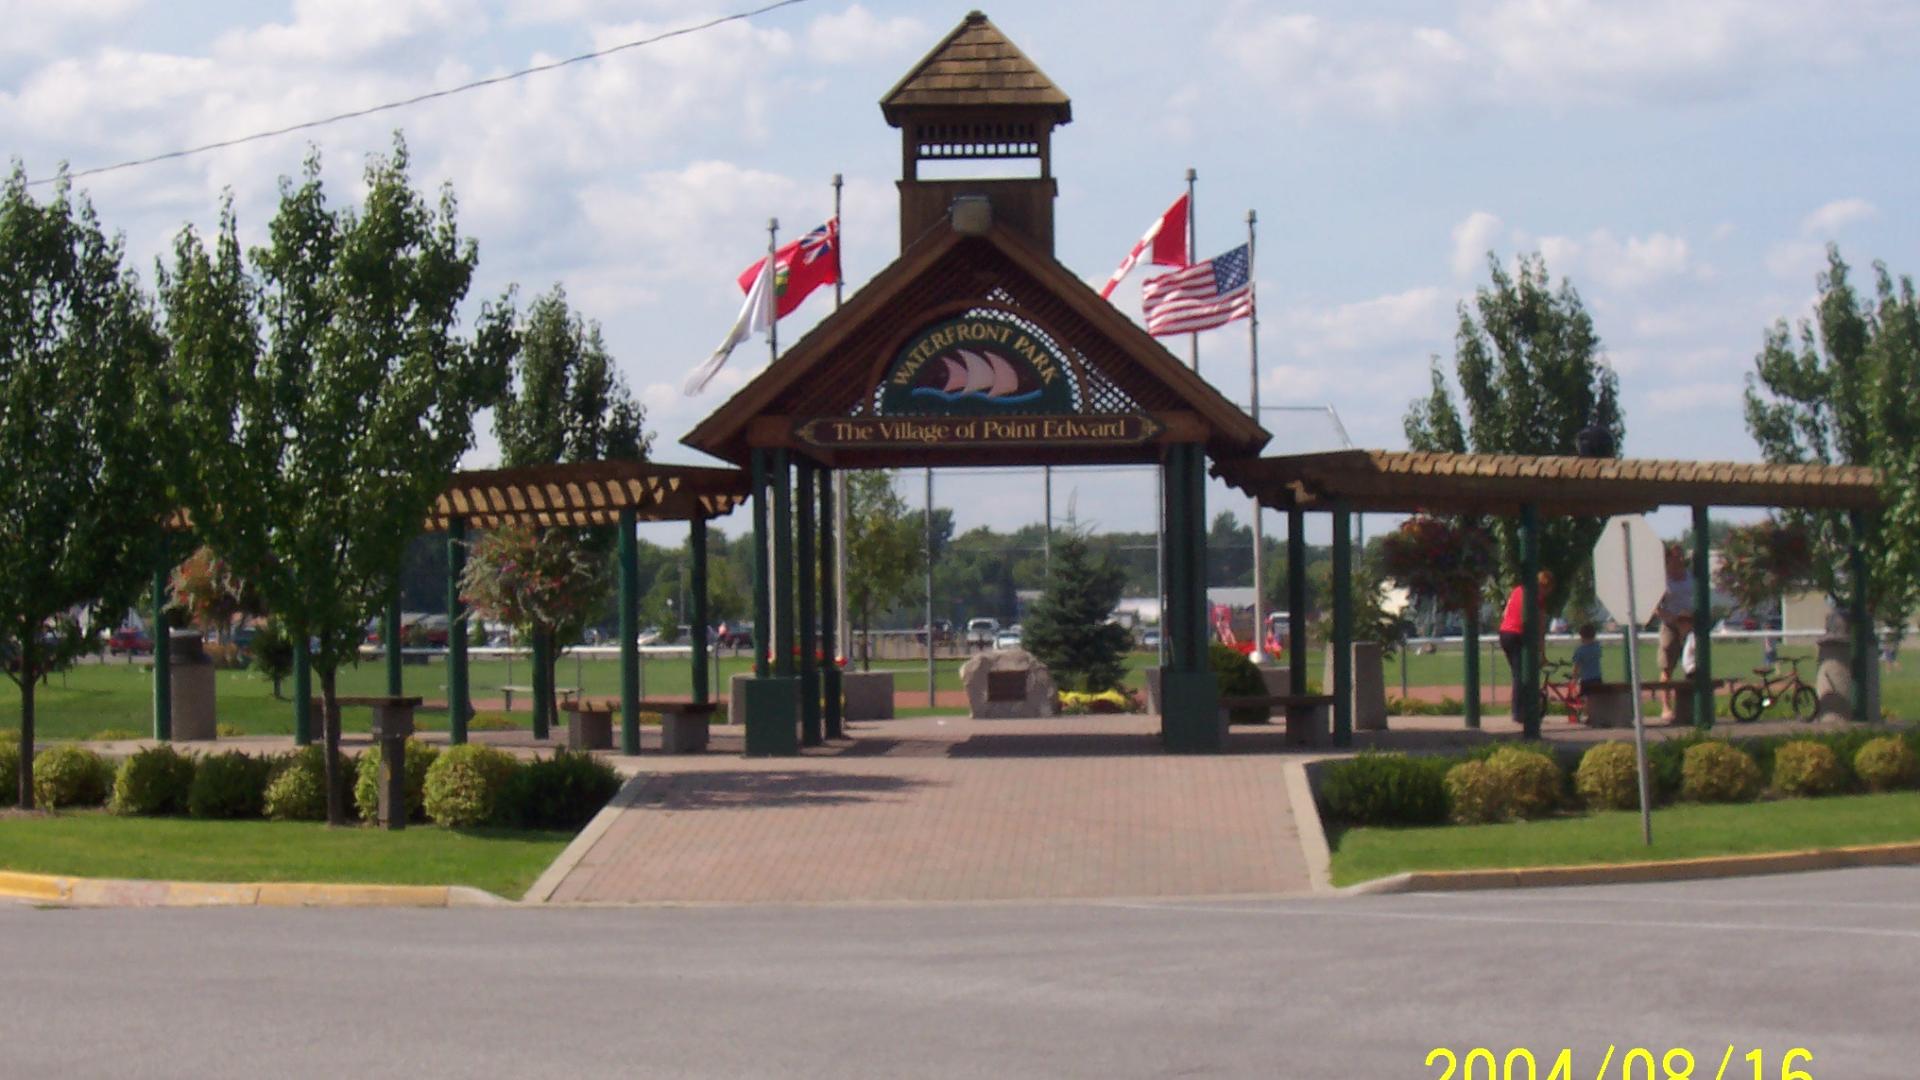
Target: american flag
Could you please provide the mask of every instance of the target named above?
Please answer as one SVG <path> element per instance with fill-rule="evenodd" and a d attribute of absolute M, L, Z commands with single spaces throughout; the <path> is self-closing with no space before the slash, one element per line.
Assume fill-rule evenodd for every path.
<path fill-rule="evenodd" d="M 1250 273 L 1250 250 L 1244 244 L 1210 260 L 1147 280 L 1141 294 L 1148 333 L 1158 336 L 1188 333 L 1217 327 L 1252 314 L 1254 299 Z"/>

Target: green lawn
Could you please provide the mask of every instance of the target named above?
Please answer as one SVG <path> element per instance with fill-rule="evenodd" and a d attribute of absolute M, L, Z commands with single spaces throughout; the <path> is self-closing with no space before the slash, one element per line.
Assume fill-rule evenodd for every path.
<path fill-rule="evenodd" d="M 120 659 L 101 664 L 84 664 L 52 677 L 37 693 L 39 735 L 47 739 L 84 738 L 103 732 L 146 733 L 151 726 L 151 674 L 144 659 L 133 664 Z M 292 734 L 292 705 L 272 696 L 270 682 L 249 671 L 217 672 L 218 720 L 251 734 Z M 1405 654 L 1406 686 L 1460 687 L 1464 658 L 1455 647 L 1431 654 Z M 618 694 L 618 664 L 614 660 L 562 658 L 558 671 L 559 683 L 600 697 Z M 1920 716 L 1920 662 L 1883 670 L 1883 705 L 1899 717 Z M 471 678 L 476 699 L 498 698 L 501 685 L 530 682 L 527 661 L 474 660 Z M 685 658 L 662 658 L 643 661 L 643 693 L 670 696 L 689 693 L 689 664 Z M 1760 658 L 1758 643 L 1715 642 L 1713 666 L 1724 677 L 1747 675 Z M 1488 713 L 1506 712 L 1508 676 L 1504 657 L 1491 647 L 1482 650 L 1482 694 L 1493 696 Z M 436 659 L 404 668 L 405 690 L 430 699 L 445 700 L 445 665 Z M 376 660 L 342 670 L 338 684 L 344 696 L 384 693 L 384 664 Z M 925 661 L 895 660 L 875 663 L 875 669 L 895 670 L 897 691 L 925 691 Z M 0 727 L 17 728 L 19 718 L 18 690 L 10 681 L 0 680 Z M 745 654 L 719 657 L 721 693 L 732 674 L 751 670 L 751 657 Z M 956 691 L 961 657 L 937 661 L 936 687 Z M 1616 639 L 1607 644 L 1604 669 L 1609 679 L 1625 679 L 1623 650 Z M 1398 657 L 1386 661 L 1385 680 L 1389 698 L 1401 693 L 1402 660 Z M 1129 658 L 1130 684 L 1144 687 L 1143 669 L 1153 662 L 1152 654 L 1136 653 Z M 1656 677 L 1655 646 L 1650 638 L 1642 648 L 1644 677 Z M 348 731 L 365 730 L 369 719 L 364 711 L 348 710 L 344 718 Z M 423 730 L 445 729 L 445 713 L 427 713 L 418 718 Z M 1318 682 L 1322 675 L 1323 653 L 1309 652 L 1309 675 Z M 1810 655 L 1811 646 L 1796 642 L 1783 649 L 1785 655 Z M 1548 656 L 1565 659 L 1571 647 L 1555 643 Z M 523 725 L 529 720 L 523 704 L 510 719 Z M 1810 680 L 1815 668 L 1808 662 L 1801 668 Z"/>
<path fill-rule="evenodd" d="M 1346 885 L 1405 871 L 1470 869 L 1635 862 L 1920 840 L 1920 792 L 1895 793 L 1726 805 L 1676 804 L 1653 812 L 1654 846 L 1643 846 L 1638 812 L 1611 812 L 1582 817 L 1491 825 L 1350 829 L 1333 837 L 1332 874 L 1335 885 Z"/>
<path fill-rule="evenodd" d="M 419 825 L 397 832 L 358 827 L 331 829 L 317 823 L 117 817 L 98 810 L 0 818 L 0 870 L 94 877 L 233 882 L 297 882 L 471 886 L 517 900 L 573 837 L 565 832 L 509 830 L 455 830 Z"/>

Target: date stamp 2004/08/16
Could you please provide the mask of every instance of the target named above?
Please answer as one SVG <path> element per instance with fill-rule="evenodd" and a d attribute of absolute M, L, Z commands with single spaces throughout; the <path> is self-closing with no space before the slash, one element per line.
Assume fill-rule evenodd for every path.
<path fill-rule="evenodd" d="M 1461 1052 L 1441 1046 L 1429 1052 L 1424 1064 L 1441 1069 L 1431 1080 L 1585 1080 L 1586 1072 L 1574 1073 L 1574 1052 L 1565 1048 L 1538 1056 L 1528 1048 L 1513 1048 L 1500 1055 L 1487 1047 L 1474 1047 Z M 1618 1046 L 1609 1045 L 1592 1080 L 1697 1080 L 1707 1080 L 1705 1071 L 1696 1073 L 1697 1060 L 1690 1050 L 1678 1047 L 1659 1052 L 1643 1047 L 1633 1047 L 1621 1052 Z M 1760 1048 L 1735 1058 L 1735 1046 L 1727 1045 L 1712 1080 L 1815 1080 L 1810 1070 L 1814 1055 L 1805 1048 L 1791 1048 L 1773 1060 Z"/>

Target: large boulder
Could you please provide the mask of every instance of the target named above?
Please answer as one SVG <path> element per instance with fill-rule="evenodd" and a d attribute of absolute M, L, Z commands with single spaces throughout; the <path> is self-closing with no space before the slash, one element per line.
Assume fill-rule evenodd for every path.
<path fill-rule="evenodd" d="M 1055 716 L 1056 687 L 1047 667 L 1025 650 L 1016 647 L 978 653 L 961 668 L 961 680 L 968 696 L 970 716 L 976 718 L 1027 718 Z"/>

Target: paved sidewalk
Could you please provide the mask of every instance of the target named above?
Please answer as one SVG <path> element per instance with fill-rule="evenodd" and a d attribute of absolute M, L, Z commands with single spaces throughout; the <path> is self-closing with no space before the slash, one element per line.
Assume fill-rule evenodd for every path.
<path fill-rule="evenodd" d="M 746 759 L 711 755 L 643 760 L 641 787 L 549 897 L 560 902 L 994 900 L 1304 893 L 1310 881 L 1289 805 L 1284 755 L 1259 752 L 1275 743 L 1277 730 L 1238 739 L 1249 752 L 1217 756 L 1163 754 L 1155 738 L 1156 717 L 1106 716 L 1023 721 L 930 718 L 856 724 L 853 739 L 788 759 Z"/>

